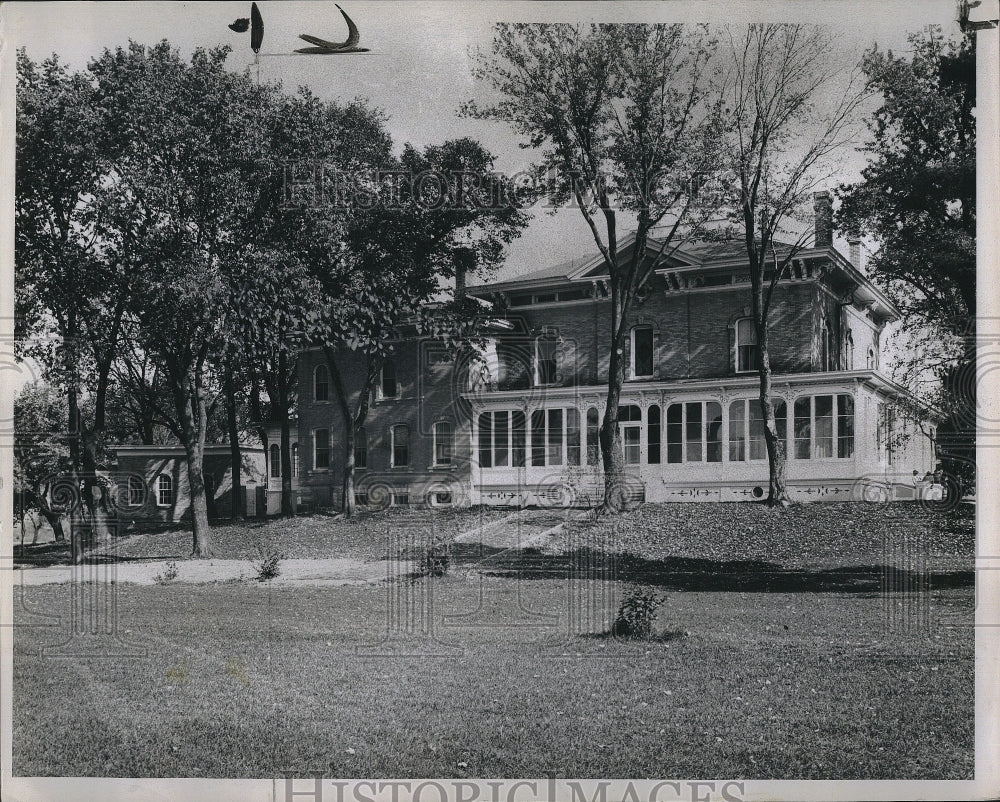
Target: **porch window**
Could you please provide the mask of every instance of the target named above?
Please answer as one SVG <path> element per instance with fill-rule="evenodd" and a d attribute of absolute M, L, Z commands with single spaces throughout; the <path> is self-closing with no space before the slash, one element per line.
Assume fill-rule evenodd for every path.
<path fill-rule="evenodd" d="M 452 455 L 454 446 L 453 437 L 453 432 L 451 424 L 445 420 L 434 424 L 432 433 L 433 441 L 434 467 L 450 466 L 452 462 Z"/>
<path fill-rule="evenodd" d="M 632 328 L 631 357 L 631 372 L 632 378 L 651 378 L 654 374 L 654 332 L 652 326 L 645 325 Z"/>
<path fill-rule="evenodd" d="M 647 415 L 647 460 L 648 464 L 660 464 L 661 433 L 661 414 L 659 405 L 651 405 L 648 410 Z"/>
<path fill-rule="evenodd" d="M 641 409 L 636 405 L 619 406 L 618 418 L 623 445 L 624 459 L 625 464 L 641 464 Z"/>
<path fill-rule="evenodd" d="M 478 429 L 479 447 L 479 463 L 482 468 L 499 467 L 525 467 L 525 420 L 524 413 L 518 410 L 512 411 L 502 410 L 481 413 L 479 417 Z"/>
<path fill-rule="evenodd" d="M 755 327 L 752 318 L 744 318 L 736 321 L 737 357 L 736 372 L 751 372 L 759 369 L 760 359 L 760 354 Z"/>
<path fill-rule="evenodd" d="M 172 477 L 167 474 L 159 474 L 157 481 L 157 505 L 161 507 L 166 507 L 171 505 L 174 500 L 174 493 Z"/>
<path fill-rule="evenodd" d="M 314 430 L 314 459 L 313 464 L 315 469 L 329 469 L 330 465 L 330 452 L 329 429 L 324 428 Z"/>
<path fill-rule="evenodd" d="M 732 402 L 729 409 L 729 461 L 744 461 L 748 459 L 754 461 L 767 459 L 765 432 L 766 427 L 762 408 L 759 399 L 741 399 Z M 786 403 L 776 399 L 773 403 L 778 438 L 784 442 L 786 435 Z"/>
<path fill-rule="evenodd" d="M 329 379 L 327 367 L 321 364 L 316 367 L 314 373 L 313 382 L 314 400 L 318 402 L 327 402 L 329 399 Z"/>
<path fill-rule="evenodd" d="M 854 442 L 854 400 L 849 394 L 807 396 L 796 399 L 794 406 L 794 445 L 793 452 L 796 459 L 815 459 L 848 458 L 853 456 Z"/>
<path fill-rule="evenodd" d="M 390 431 L 391 451 L 391 468 L 403 468 L 408 467 L 409 459 L 409 429 L 407 425 L 403 424 L 398 424 L 391 427 Z"/>
<path fill-rule="evenodd" d="M 581 462 L 581 439 L 579 413 L 577 409 L 569 407 L 566 411 L 566 448 L 567 464 L 571 466 L 579 466 Z"/>
<path fill-rule="evenodd" d="M 565 441 L 564 420 L 564 410 L 560 409 L 534 410 L 531 416 L 531 466 L 564 465 L 564 447 Z"/>
<path fill-rule="evenodd" d="M 722 441 L 721 437 L 722 411 L 720 403 L 698 401 L 672 404 L 667 408 L 667 463 L 696 462 L 722 462 Z"/>
<path fill-rule="evenodd" d="M 597 465 L 600 460 L 599 425 L 599 414 L 596 407 L 592 407 L 588 409 L 586 417 L 587 435 L 587 464 L 591 466 Z"/>

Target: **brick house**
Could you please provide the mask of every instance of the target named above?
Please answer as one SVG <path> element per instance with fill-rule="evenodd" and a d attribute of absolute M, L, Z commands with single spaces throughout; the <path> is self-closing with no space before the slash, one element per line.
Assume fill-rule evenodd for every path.
<path fill-rule="evenodd" d="M 356 452 L 358 498 L 362 503 L 525 504 L 599 500 L 603 481 L 597 434 L 604 408 L 610 349 L 608 272 L 601 256 L 545 268 L 509 281 L 469 287 L 469 294 L 487 303 L 497 331 L 477 359 L 458 365 L 435 342 L 404 337 L 384 371 Z M 741 242 L 687 244 L 658 259 L 633 308 L 626 354 L 627 374 L 621 397 L 620 423 L 627 470 L 635 495 L 652 501 L 747 500 L 766 496 L 768 469 L 760 410 L 746 256 Z M 788 491 L 795 500 L 912 498 L 928 491 L 924 476 L 935 469 L 934 420 L 880 370 L 880 334 L 900 314 L 889 299 L 860 272 L 858 264 L 834 249 L 830 229 L 818 224 L 814 246 L 799 252 L 775 291 L 770 320 L 773 393 L 779 428 L 786 438 Z M 343 429 L 320 349 L 311 349 L 300 358 L 299 432 L 302 493 L 318 505 L 337 505 L 344 453 L 338 445 Z M 361 362 L 347 353 L 341 369 L 357 388 Z M 660 251 L 656 240 L 649 242 L 650 258 Z M 631 241 L 619 245 L 627 256 Z"/>

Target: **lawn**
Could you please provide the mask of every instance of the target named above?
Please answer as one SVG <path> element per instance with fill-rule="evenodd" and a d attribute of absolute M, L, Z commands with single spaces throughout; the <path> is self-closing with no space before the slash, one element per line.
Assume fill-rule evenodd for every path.
<path fill-rule="evenodd" d="M 574 529 L 566 538 L 590 540 L 573 554 L 561 554 L 553 543 L 542 549 L 489 551 L 479 574 L 461 554 L 446 577 L 379 586 L 291 587 L 253 583 L 116 587 L 119 625 L 126 643 L 146 649 L 145 656 L 96 659 L 53 657 L 40 650 L 63 640 L 65 627 L 22 626 L 15 630 L 14 772 L 21 775 L 271 777 L 285 771 L 321 771 L 332 777 L 539 777 L 551 770 L 564 777 L 901 778 L 971 778 L 973 773 L 973 595 L 970 572 L 941 564 L 925 594 L 885 593 L 886 585 L 868 584 L 719 587 L 710 578 L 731 575 L 734 563 L 760 561 L 767 544 L 749 536 L 763 520 L 755 509 L 729 520 L 736 505 L 647 505 L 611 527 L 628 550 L 606 582 L 576 574 L 567 582 L 566 566 L 598 566 L 593 527 Z M 969 561 L 968 517 L 925 520 L 917 507 L 850 505 L 882 518 L 849 517 L 833 533 L 860 530 L 847 556 L 838 546 L 807 555 L 823 539 L 804 532 L 801 548 L 777 554 L 776 570 L 812 579 L 857 566 L 881 569 L 879 536 L 861 537 L 862 525 L 895 526 L 900 537 L 949 523 L 933 548 Z M 653 641 L 622 641 L 601 636 L 628 580 L 655 587 L 666 595 Z M 26 587 L 14 620 L 37 624 L 40 612 L 68 613 L 70 586 Z M 673 560 L 693 560 L 700 585 L 648 572 L 652 566 L 674 570 Z M 843 518 L 818 505 L 792 512 L 827 525 Z M 384 641 L 390 609 L 415 625 Z M 712 557 L 703 524 L 708 520 L 728 545 Z"/>

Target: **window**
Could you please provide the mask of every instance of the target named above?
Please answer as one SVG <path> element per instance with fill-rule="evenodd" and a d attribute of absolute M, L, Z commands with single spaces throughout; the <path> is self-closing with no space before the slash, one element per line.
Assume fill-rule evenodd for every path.
<path fill-rule="evenodd" d="M 638 326 L 632 329 L 631 356 L 631 372 L 633 378 L 651 378 L 654 374 L 654 332 L 652 326 Z"/>
<path fill-rule="evenodd" d="M 767 459 L 764 415 L 759 399 L 740 399 L 732 402 L 729 409 L 729 461 L 762 460 Z M 786 403 L 781 400 L 774 400 L 773 405 L 778 439 L 784 442 L 786 435 Z"/>
<path fill-rule="evenodd" d="M 825 371 L 830 371 L 835 369 L 835 344 L 832 338 L 832 334 L 826 320 L 821 323 L 820 338 L 820 370 Z"/>
<path fill-rule="evenodd" d="M 635 405 L 619 406 L 618 418 L 623 447 L 625 464 L 639 464 L 641 460 L 641 409 Z"/>
<path fill-rule="evenodd" d="M 558 341 L 556 337 L 551 335 L 544 335 L 535 340 L 535 384 L 540 386 L 555 384 L 557 380 L 557 351 Z"/>
<path fill-rule="evenodd" d="M 854 370 L 854 346 L 853 335 L 850 329 L 847 329 L 845 334 L 844 351 L 844 366 L 845 370 Z"/>
<path fill-rule="evenodd" d="M 879 403 L 877 434 L 879 450 L 884 452 L 887 464 L 892 465 L 895 461 L 895 409 L 887 403 Z"/>
<path fill-rule="evenodd" d="M 327 402 L 329 399 L 329 379 L 327 367 L 324 365 L 318 365 L 314 372 L 314 382 L 313 386 L 314 396 L 314 400 L 318 402 Z"/>
<path fill-rule="evenodd" d="M 354 461 L 356 469 L 367 469 L 367 456 L 368 446 L 367 433 L 365 427 L 360 427 L 355 431 L 354 440 Z"/>
<path fill-rule="evenodd" d="M 157 482 L 157 505 L 163 507 L 169 506 L 173 503 L 174 495 L 172 477 L 166 474 L 159 474 Z"/>
<path fill-rule="evenodd" d="M 564 449 L 565 439 L 564 422 L 565 418 L 563 409 L 534 410 L 531 416 L 531 466 L 564 465 Z"/>
<path fill-rule="evenodd" d="M 600 460 L 599 423 L 599 414 L 597 408 L 593 407 L 588 409 L 586 417 L 587 435 L 587 464 L 591 466 L 597 465 Z"/>
<path fill-rule="evenodd" d="M 751 318 L 744 318 L 736 322 L 737 358 L 736 372 L 750 372 L 759 369 L 759 363 L 760 355 L 755 326 Z"/>
<path fill-rule="evenodd" d="M 137 476 L 129 476 L 127 482 L 127 504 L 130 506 L 139 506 L 143 504 L 145 493 L 145 487 L 141 478 Z"/>
<path fill-rule="evenodd" d="M 721 437 L 722 411 L 720 403 L 696 401 L 672 404 L 667 408 L 667 463 L 696 462 L 722 462 L 722 442 Z"/>
<path fill-rule="evenodd" d="M 276 444 L 272 444 L 269 449 L 270 475 L 271 478 L 280 478 L 281 472 L 280 447 Z"/>
<path fill-rule="evenodd" d="M 398 397 L 398 385 L 396 379 L 396 374 L 394 361 L 390 359 L 386 359 L 383 363 L 380 374 L 379 391 L 379 397 L 383 399 L 389 399 Z"/>
<path fill-rule="evenodd" d="M 661 413 L 659 405 L 653 405 L 649 407 L 647 414 L 647 462 L 650 464 L 660 464 L 661 431 Z"/>
<path fill-rule="evenodd" d="M 479 463 L 481 468 L 498 467 L 525 467 L 525 417 L 522 411 L 504 411 L 482 412 L 479 417 L 478 431 L 479 445 Z"/>
<path fill-rule="evenodd" d="M 872 370 L 878 370 L 878 357 L 876 349 L 873 347 L 869 347 L 867 354 L 867 369 Z"/>
<path fill-rule="evenodd" d="M 409 457 L 409 431 L 408 426 L 402 424 L 398 424 L 391 427 L 390 431 L 391 451 L 391 467 L 396 468 L 408 467 Z"/>
<path fill-rule="evenodd" d="M 566 409 L 566 448 L 567 464 L 571 466 L 579 466 L 581 455 L 581 441 L 579 415 L 578 409 L 573 408 Z"/>
<path fill-rule="evenodd" d="M 796 459 L 815 459 L 848 458 L 853 456 L 854 442 L 854 399 L 849 394 L 799 397 L 794 403 L 794 441 L 793 454 Z"/>
<path fill-rule="evenodd" d="M 315 469 L 322 470 L 330 469 L 330 449 L 329 430 L 325 428 L 314 430 L 314 458 L 313 463 Z"/>
<path fill-rule="evenodd" d="M 432 431 L 434 455 L 434 466 L 450 466 L 452 462 L 452 457 L 454 446 L 452 424 L 446 421 L 435 423 Z"/>
<path fill-rule="evenodd" d="M 298 443 L 293 443 L 291 447 L 291 474 L 294 479 L 298 476 Z"/>

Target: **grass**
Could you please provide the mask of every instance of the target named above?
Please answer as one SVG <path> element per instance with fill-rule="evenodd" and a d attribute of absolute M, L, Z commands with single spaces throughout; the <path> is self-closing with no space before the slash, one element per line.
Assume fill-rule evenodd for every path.
<path fill-rule="evenodd" d="M 215 525 L 211 531 L 213 558 L 256 560 L 260 551 L 280 551 L 285 559 L 343 557 L 365 560 L 383 559 L 396 541 L 421 540 L 435 534 L 449 537 L 510 514 L 510 510 L 489 508 L 449 509 L 391 508 L 381 512 L 362 512 L 352 519 L 344 519 L 331 514 L 317 513 L 290 518 Z M 110 553 L 118 559 L 135 560 L 191 560 L 192 533 L 188 528 L 115 537 Z M 69 544 L 46 543 L 15 550 L 15 561 L 42 565 L 63 564 L 69 561 Z"/>
<path fill-rule="evenodd" d="M 288 587 L 265 584 L 116 586 L 119 628 L 125 640 L 146 650 L 145 656 L 95 659 L 46 656 L 40 649 L 64 640 L 67 626 L 36 626 L 42 613 L 69 614 L 72 587 L 25 587 L 15 611 L 13 766 L 16 775 L 267 777 L 318 770 L 331 777 L 538 777 L 552 770 L 565 777 L 908 778 L 970 779 L 973 775 L 974 714 L 973 587 L 962 565 L 936 566 L 940 578 L 923 594 L 886 592 L 881 534 L 865 534 L 866 524 L 903 541 L 925 531 L 944 560 L 971 561 L 968 517 L 933 518 L 913 505 L 796 508 L 789 520 L 750 505 L 647 505 L 618 521 L 571 531 L 568 542 L 587 537 L 586 560 L 621 547 L 632 552 L 617 565 L 647 570 L 645 588 L 666 594 L 650 641 L 617 640 L 606 635 L 627 579 L 565 581 L 565 570 L 581 553 L 497 551 L 498 575 L 466 574 L 459 563 L 447 576 L 376 587 Z M 735 567 L 766 564 L 799 579 L 799 584 L 732 584 Z M 389 609 L 410 613 L 415 634 L 430 620 L 436 641 L 413 634 L 382 643 Z M 777 519 L 790 537 L 798 519 L 799 547 L 787 547 L 762 526 Z M 866 582 L 827 580 L 860 567 Z M 679 564 L 691 568 L 691 582 L 669 574 Z"/>

